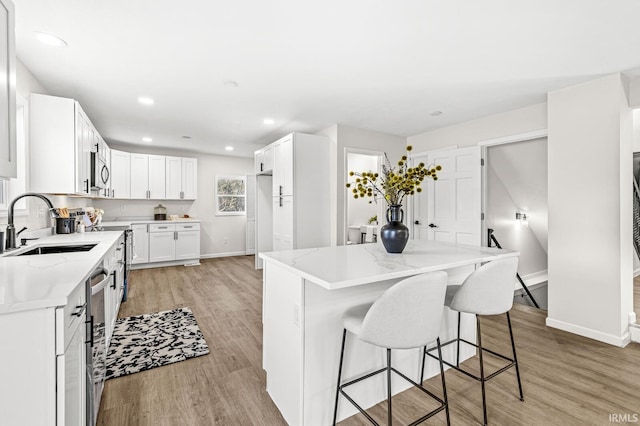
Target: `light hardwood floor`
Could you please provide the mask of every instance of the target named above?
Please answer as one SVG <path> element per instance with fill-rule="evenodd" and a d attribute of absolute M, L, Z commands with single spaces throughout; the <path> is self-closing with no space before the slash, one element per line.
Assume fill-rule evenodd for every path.
<path fill-rule="evenodd" d="M 211 351 L 209 355 L 132 375 L 110 380 L 106 384 L 97 424 L 114 426 L 131 425 L 285 425 L 284 421 L 265 390 L 265 374 L 261 367 L 261 272 L 253 270 L 253 256 L 204 260 L 198 267 L 175 267 L 132 271 L 129 301 L 122 305 L 121 317 L 187 306 L 192 309 Z M 516 379 L 511 370 L 496 377 L 487 386 L 490 425 L 613 425 L 611 414 L 640 414 L 640 345 L 632 344 L 622 349 L 548 328 L 544 324 L 546 312 L 516 304 L 511 313 L 526 401 L 518 401 Z M 447 371 L 446 376 L 451 409 L 452 425 L 482 424 L 480 384 L 455 372 Z M 411 390 L 394 397 L 394 417 L 399 424 L 406 424 L 430 408 L 430 402 L 419 393 Z M 510 348 L 504 315 L 483 319 L 483 342 L 487 346 L 509 354 Z M 385 403 L 369 410 L 384 425 L 386 420 Z M 361 415 L 344 420 L 341 425 L 368 425 Z M 439 377 L 425 382 L 435 393 L 440 394 Z M 444 414 L 439 414 L 424 424 L 445 424 Z M 477 361 L 469 360 L 463 364 L 477 371 Z M 488 356 L 491 365 L 499 365 Z"/>

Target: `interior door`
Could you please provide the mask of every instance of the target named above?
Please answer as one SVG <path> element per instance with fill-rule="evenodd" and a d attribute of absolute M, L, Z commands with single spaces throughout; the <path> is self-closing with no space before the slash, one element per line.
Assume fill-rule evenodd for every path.
<path fill-rule="evenodd" d="M 428 164 L 438 164 L 442 166 L 442 170 L 438 174 L 438 181 L 427 179 L 423 184 L 424 191 L 414 198 L 413 211 L 413 237 L 417 239 L 424 239 L 481 246 L 481 154 L 480 147 L 469 147 L 467 148 L 444 150 L 431 152 L 413 158 L 414 164 L 421 162 Z"/>

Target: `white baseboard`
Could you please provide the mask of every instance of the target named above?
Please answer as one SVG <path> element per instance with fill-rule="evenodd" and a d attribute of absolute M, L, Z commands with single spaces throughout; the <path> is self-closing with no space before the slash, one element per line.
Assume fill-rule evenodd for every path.
<path fill-rule="evenodd" d="M 221 257 L 242 256 L 246 255 L 246 251 L 238 251 L 236 252 L 215 253 L 207 254 L 203 254 L 199 257 L 202 259 L 215 258 Z"/>
<path fill-rule="evenodd" d="M 521 277 L 525 284 L 529 289 L 535 288 L 538 284 L 542 284 L 548 282 L 548 270 L 540 270 L 542 271 L 535 272 Z M 514 286 L 514 290 L 523 289 L 520 283 L 516 278 Z"/>
<path fill-rule="evenodd" d="M 131 265 L 131 270 L 155 268 L 174 266 L 195 266 L 200 265 L 199 259 L 195 258 L 196 259 L 183 260 L 179 260 L 160 262 L 156 262 L 136 264 Z"/>
<path fill-rule="evenodd" d="M 640 326 L 639 326 L 635 324 L 629 327 L 631 341 L 634 342 L 640 343 Z"/>
<path fill-rule="evenodd" d="M 547 317 L 546 320 L 546 325 L 550 327 L 562 330 L 571 333 L 609 344 L 620 347 L 624 347 L 629 343 L 631 338 L 629 331 L 628 331 L 621 336 L 617 336 L 573 324 Z"/>

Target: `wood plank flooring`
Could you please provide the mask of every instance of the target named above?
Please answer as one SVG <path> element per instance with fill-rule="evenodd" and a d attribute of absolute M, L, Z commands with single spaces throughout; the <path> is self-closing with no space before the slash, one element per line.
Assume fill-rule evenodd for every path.
<path fill-rule="evenodd" d="M 253 256 L 204 260 L 198 267 L 175 267 L 132 271 L 129 301 L 122 305 L 120 316 L 127 316 L 187 306 L 192 309 L 211 351 L 210 355 L 107 381 L 98 420 L 99 425 L 285 425 L 284 421 L 265 390 L 265 374 L 261 367 L 262 331 L 261 318 L 262 272 L 253 270 Z M 632 344 L 622 349 L 545 327 L 546 312 L 522 305 L 515 305 L 511 313 L 526 401 L 518 401 L 515 375 L 511 370 L 496 377 L 487 386 L 490 425 L 612 425 L 610 414 L 640 414 L 640 345 Z M 482 423 L 480 384 L 455 372 L 447 370 L 446 377 L 451 409 L 451 425 L 473 425 Z M 429 408 L 431 403 L 420 393 L 410 390 L 394 397 L 394 419 L 399 424 L 407 424 Z M 483 318 L 483 341 L 487 347 L 510 354 L 505 316 Z M 374 417 L 386 424 L 386 402 L 370 409 Z M 343 426 L 368 424 L 362 415 L 358 415 L 341 422 Z M 432 378 L 424 383 L 437 394 L 441 393 L 439 378 Z M 438 414 L 424 424 L 445 425 L 444 414 Z M 469 360 L 463 365 L 477 371 L 477 360 Z M 500 364 L 487 356 L 494 368 Z"/>

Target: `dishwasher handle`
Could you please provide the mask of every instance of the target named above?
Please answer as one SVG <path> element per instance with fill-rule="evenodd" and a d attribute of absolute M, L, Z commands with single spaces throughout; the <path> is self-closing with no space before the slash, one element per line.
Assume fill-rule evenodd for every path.
<path fill-rule="evenodd" d="M 91 286 L 91 294 L 94 295 L 101 291 L 103 291 L 107 284 L 111 279 L 111 275 L 106 269 L 102 268 L 100 272 L 101 273 L 93 274 L 92 279 L 98 277 L 103 274 L 105 278 L 103 280 L 96 284 Z"/>

